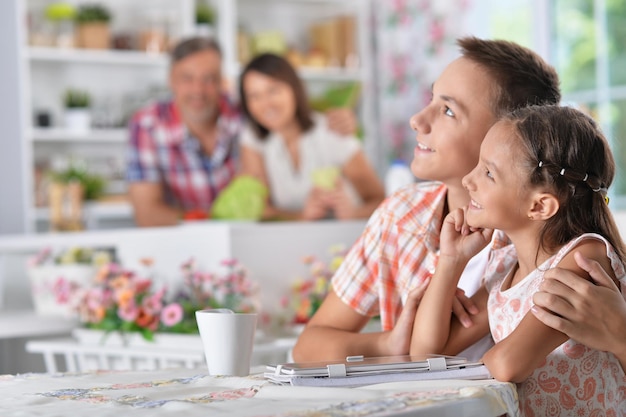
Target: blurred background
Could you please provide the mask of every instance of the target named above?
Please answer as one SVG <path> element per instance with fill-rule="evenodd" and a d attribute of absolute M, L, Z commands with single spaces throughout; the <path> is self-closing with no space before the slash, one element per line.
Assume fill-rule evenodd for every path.
<path fill-rule="evenodd" d="M 414 136 L 407 119 L 428 102 L 431 85 L 444 66 L 458 55 L 455 38 L 466 35 L 514 40 L 537 51 L 555 66 L 561 77 L 565 102 L 588 110 L 599 122 L 610 139 L 619 167 L 616 185 L 611 189 L 611 208 L 623 208 L 626 184 L 621 174 L 626 166 L 626 116 L 626 72 L 620 71 L 626 63 L 626 2 L 615 0 L 513 0 L 506 2 L 483 0 L 224 0 L 107 0 L 93 1 L 7 0 L 0 3 L 0 50 L 4 61 L 0 68 L 0 125 L 3 133 L 0 160 L 0 234 L 49 231 L 50 182 L 55 178 L 77 179 L 85 190 L 86 229 L 132 226 L 132 211 L 125 198 L 124 153 L 129 115 L 148 102 L 167 96 L 168 47 L 184 36 L 201 35 L 216 37 L 223 50 L 224 88 L 235 96 L 238 70 L 256 53 L 270 51 L 286 56 L 306 82 L 314 109 L 338 106 L 352 107 L 359 118 L 359 133 L 367 155 L 382 178 L 393 160 L 411 160 Z"/>

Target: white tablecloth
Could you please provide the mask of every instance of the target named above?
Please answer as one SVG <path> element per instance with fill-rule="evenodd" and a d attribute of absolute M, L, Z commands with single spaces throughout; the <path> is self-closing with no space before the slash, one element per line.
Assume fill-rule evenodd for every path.
<path fill-rule="evenodd" d="M 477 381 L 453 380 L 389 383 L 356 388 L 322 388 L 279 386 L 267 381 L 259 373 L 246 378 L 234 377 L 213 377 L 206 375 L 206 370 L 180 369 L 153 371 L 110 371 L 106 372 L 8 375 L 0 376 L 0 416 L 22 417 L 27 416 L 78 416 L 101 417 L 178 415 L 187 417 L 200 416 L 204 417 L 291 416 L 307 417 L 322 416 L 350 417 L 365 416 L 494 416 L 505 414 L 515 416 L 519 415 L 515 385 L 489 380 Z"/>

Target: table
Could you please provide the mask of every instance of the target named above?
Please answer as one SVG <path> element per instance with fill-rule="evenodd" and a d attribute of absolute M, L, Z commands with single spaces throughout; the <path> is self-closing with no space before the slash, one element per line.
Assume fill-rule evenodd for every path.
<path fill-rule="evenodd" d="M 200 370 L 186 369 L 166 369 L 153 371 L 115 371 L 83 373 L 0 375 L 0 415 L 18 417 L 71 415 L 96 417 L 119 416 L 151 416 L 170 415 L 227 417 L 286 416 L 312 417 L 321 415 L 339 417 L 378 416 L 496 416 L 506 414 L 513 417 L 519 415 L 515 385 L 491 380 L 472 381 L 456 380 L 424 381 L 380 384 L 357 388 L 323 388 L 280 386 L 267 381 L 259 373 L 246 377 L 210 377 Z"/>

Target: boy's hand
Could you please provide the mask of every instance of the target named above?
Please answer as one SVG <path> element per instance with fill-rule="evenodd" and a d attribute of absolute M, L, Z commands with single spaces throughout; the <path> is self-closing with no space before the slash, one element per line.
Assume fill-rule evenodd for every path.
<path fill-rule="evenodd" d="M 534 306 L 531 311 L 538 319 L 548 326 L 565 333 L 569 337 L 597 350 L 608 351 L 626 360 L 626 343 L 623 338 L 626 333 L 626 303 L 616 284 L 597 261 L 586 258 L 577 252 L 574 256 L 578 266 L 589 273 L 592 283 L 568 270 L 554 268 L 546 271 L 540 290 L 533 295 Z"/>
<path fill-rule="evenodd" d="M 409 353 L 412 333 L 416 313 L 420 302 L 430 282 L 430 278 L 427 279 L 411 291 L 408 296 L 401 313 L 393 329 L 385 334 L 382 340 L 383 346 L 380 346 L 381 352 L 387 352 L 386 355 L 405 355 Z"/>
<path fill-rule="evenodd" d="M 458 287 L 454 301 L 453 299 L 452 310 L 453 314 L 455 315 L 463 326 L 467 328 L 471 327 L 473 323 L 471 316 L 472 315 L 478 314 L 479 310 L 478 308 L 470 298 L 466 296 L 464 291 Z"/>

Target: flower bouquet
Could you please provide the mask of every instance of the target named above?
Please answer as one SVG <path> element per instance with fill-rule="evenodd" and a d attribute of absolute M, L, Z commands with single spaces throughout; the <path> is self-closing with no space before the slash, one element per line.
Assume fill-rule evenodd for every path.
<path fill-rule="evenodd" d="M 154 288 L 154 281 L 148 277 L 143 277 L 114 263 L 104 265 L 99 269 L 90 285 L 78 287 L 61 278 L 56 282 L 55 291 L 57 302 L 71 304 L 83 326 L 89 329 L 98 329 L 106 333 L 117 332 L 135 332 L 141 334 L 145 340 L 153 341 L 156 333 L 198 333 L 194 311 L 207 308 L 229 308 L 235 311 L 246 312 L 256 310 L 256 300 L 257 286 L 248 278 L 246 270 L 235 260 L 224 261 L 223 266 L 227 269 L 222 273 L 210 273 L 197 270 L 194 260 L 190 260 L 182 265 L 183 277 L 183 285 L 170 296 L 165 286 Z M 144 265 L 148 267 L 152 264 L 152 260 L 143 260 Z"/>
<path fill-rule="evenodd" d="M 291 317 L 288 321 L 292 324 L 301 325 L 307 323 L 320 306 L 327 294 L 330 287 L 330 281 L 332 277 L 342 263 L 346 253 L 346 248 L 342 245 L 335 245 L 329 249 L 331 256 L 330 262 L 326 263 L 312 256 L 305 257 L 302 262 L 309 267 L 309 274 L 306 278 L 296 280 L 291 287 L 291 293 L 287 296 L 283 297 L 281 303 Z"/>

